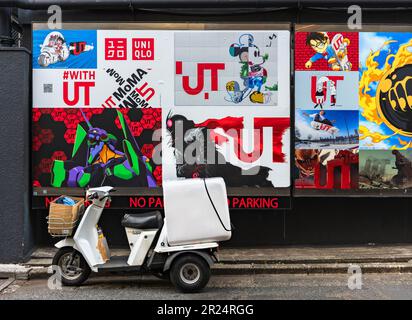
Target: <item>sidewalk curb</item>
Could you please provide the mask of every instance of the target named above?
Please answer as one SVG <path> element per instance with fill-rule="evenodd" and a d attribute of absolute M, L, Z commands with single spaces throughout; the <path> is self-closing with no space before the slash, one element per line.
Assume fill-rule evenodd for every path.
<path fill-rule="evenodd" d="M 18 280 L 28 280 L 29 278 L 29 273 L 34 268 L 30 266 L 26 266 L 15 264 L 0 264 L 0 278 L 12 278 Z"/>
<path fill-rule="evenodd" d="M 239 264 L 235 265 L 217 264 L 212 268 L 212 274 L 227 275 L 235 274 L 237 275 L 260 274 L 337 274 L 348 273 L 349 268 L 352 267 L 359 266 L 362 273 L 412 273 L 412 263 L 361 263 L 357 264 L 347 263 L 337 263 L 335 264 Z"/>
<path fill-rule="evenodd" d="M 217 275 L 241 275 L 264 274 L 347 274 L 350 266 L 359 266 L 362 273 L 412 273 L 412 262 L 405 263 L 364 263 L 354 264 L 350 263 L 316 264 L 264 264 L 260 263 L 242 264 L 224 264 L 220 263 L 216 264 L 212 267 L 212 274 Z M 28 267 L 17 265 L 7 265 L 8 269 L 3 268 L 4 265 L 0 265 L 0 278 L 7 278 L 12 277 L 18 280 L 39 279 L 47 278 L 51 275 L 47 272 L 49 268 L 44 266 L 40 267 Z"/>

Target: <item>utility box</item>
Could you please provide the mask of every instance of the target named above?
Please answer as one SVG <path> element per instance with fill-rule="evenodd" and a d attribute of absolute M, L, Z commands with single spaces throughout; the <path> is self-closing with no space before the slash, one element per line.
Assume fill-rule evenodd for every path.
<path fill-rule="evenodd" d="M 168 239 L 169 245 L 182 245 L 189 244 L 230 240 L 231 236 L 231 227 L 227 196 L 226 187 L 223 178 L 210 178 L 208 179 L 192 179 L 172 181 L 166 181 L 163 186 L 165 214 Z"/>

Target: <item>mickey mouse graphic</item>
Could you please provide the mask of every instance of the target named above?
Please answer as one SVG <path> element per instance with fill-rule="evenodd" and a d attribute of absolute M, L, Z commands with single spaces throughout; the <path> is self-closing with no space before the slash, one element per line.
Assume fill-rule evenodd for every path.
<path fill-rule="evenodd" d="M 254 37 L 250 34 L 242 34 L 239 38 L 239 43 L 233 43 L 229 48 L 229 54 L 233 57 L 239 57 L 240 63 L 241 64 L 240 77 L 243 81 L 243 89 L 236 80 L 227 82 L 226 87 L 230 101 L 237 104 L 241 102 L 248 97 L 252 103 L 268 103 L 271 97 L 271 93 L 264 93 L 261 91 L 262 87 L 267 81 L 267 70 L 262 66 L 268 59 L 268 54 L 261 54 L 259 47 L 254 44 Z M 268 89 L 272 88 L 264 87 Z"/>

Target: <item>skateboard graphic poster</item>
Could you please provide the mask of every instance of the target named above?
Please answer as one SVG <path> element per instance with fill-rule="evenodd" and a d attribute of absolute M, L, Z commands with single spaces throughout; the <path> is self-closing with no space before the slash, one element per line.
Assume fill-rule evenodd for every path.
<path fill-rule="evenodd" d="M 86 23 L 76 27 L 59 30 L 33 29 L 32 185 L 40 192 L 46 188 L 83 188 L 107 185 L 123 188 L 160 188 L 164 180 L 215 177 L 223 177 L 228 187 L 249 187 L 252 195 L 254 188 L 289 188 L 290 182 L 290 31 L 272 29 L 260 30 L 255 28 L 234 30 L 186 30 L 160 29 L 128 30 L 96 29 L 95 25 Z"/>
<path fill-rule="evenodd" d="M 358 112 L 355 110 L 335 111 L 337 110 L 303 110 L 297 109 L 295 117 L 295 149 L 350 149 L 357 148 L 359 143 L 358 126 Z"/>

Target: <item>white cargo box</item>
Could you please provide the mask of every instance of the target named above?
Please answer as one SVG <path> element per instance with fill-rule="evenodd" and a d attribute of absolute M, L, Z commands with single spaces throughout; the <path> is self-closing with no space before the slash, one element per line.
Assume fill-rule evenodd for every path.
<path fill-rule="evenodd" d="M 210 178 L 206 179 L 190 179 L 171 181 L 165 181 L 163 185 L 164 197 L 164 203 L 168 243 L 171 245 L 181 245 L 197 243 L 214 242 L 228 240 L 231 238 L 231 227 L 227 196 L 225 184 L 223 178 Z"/>

